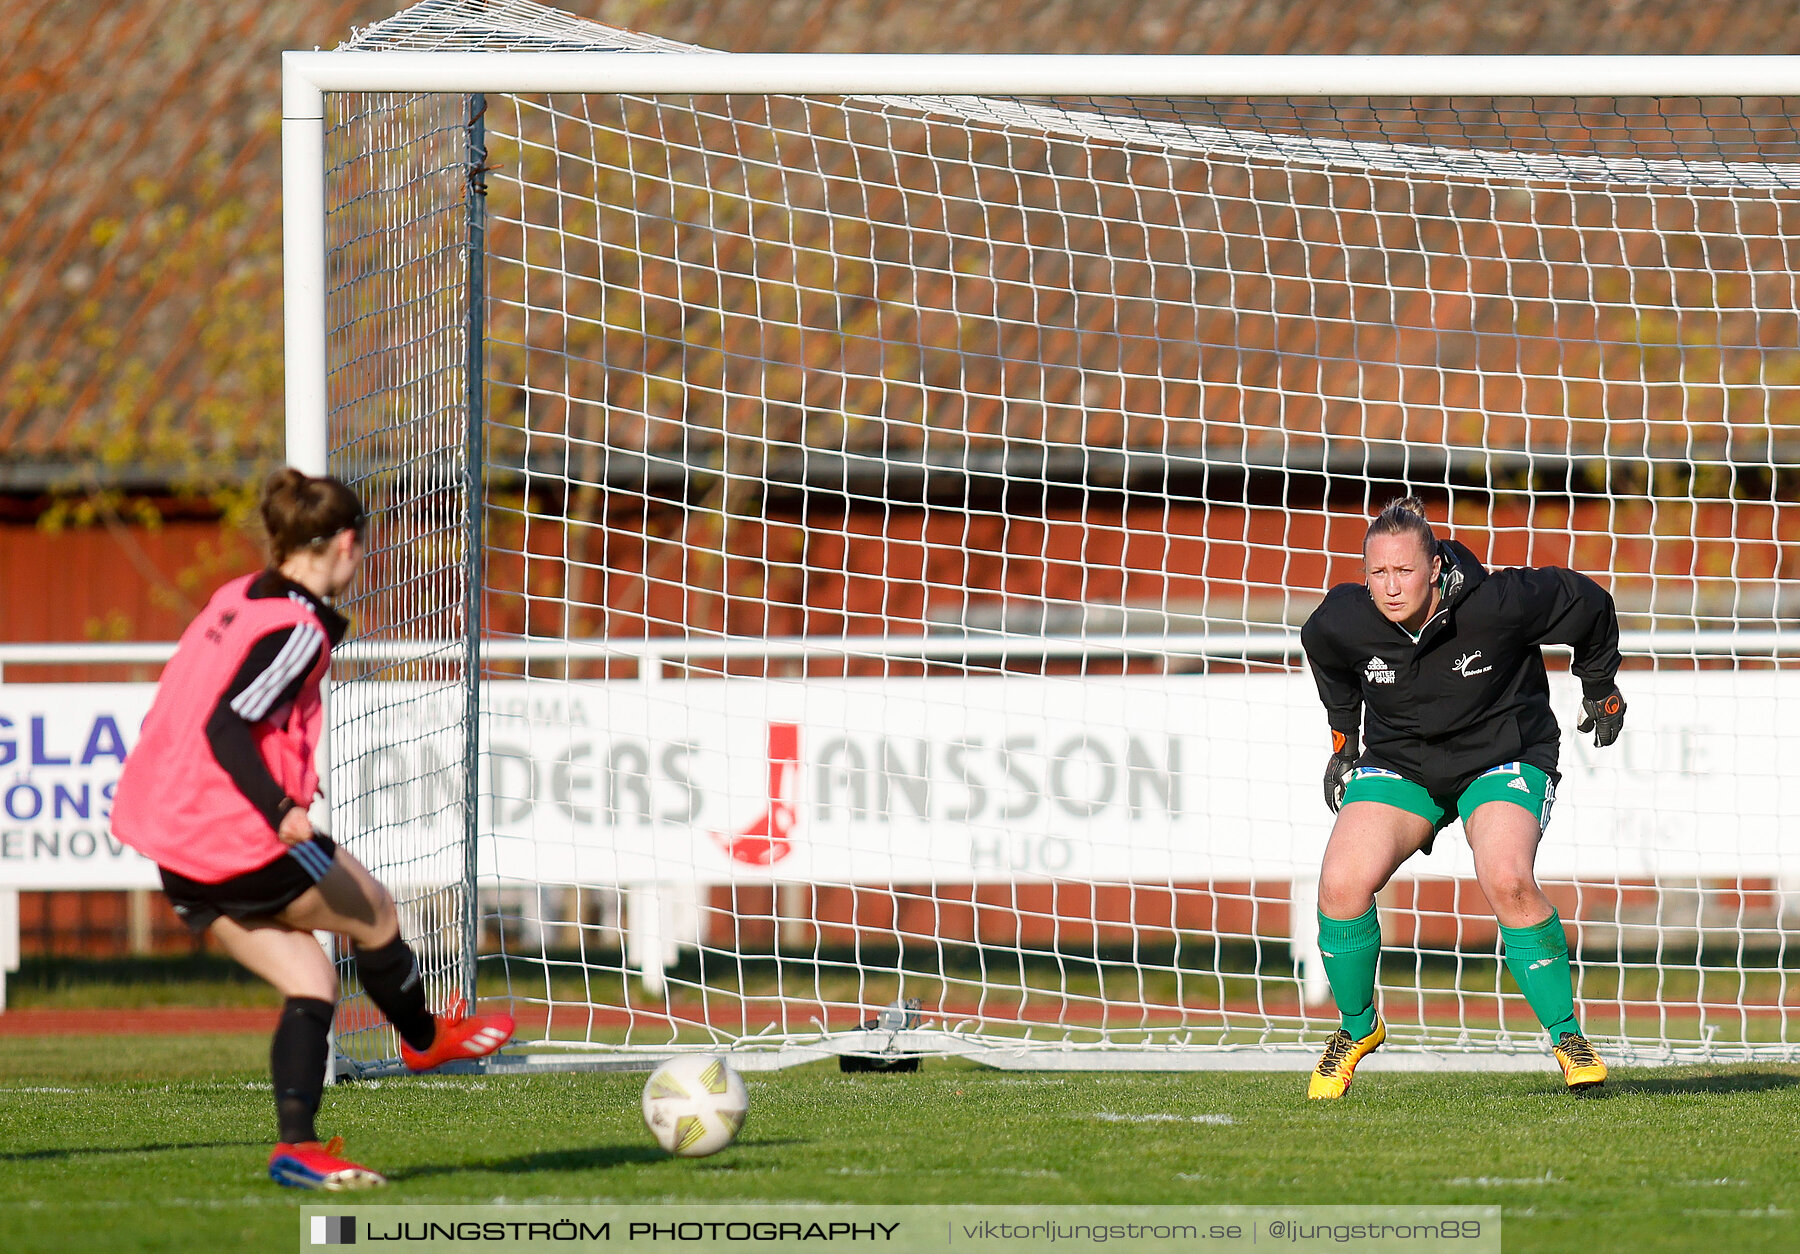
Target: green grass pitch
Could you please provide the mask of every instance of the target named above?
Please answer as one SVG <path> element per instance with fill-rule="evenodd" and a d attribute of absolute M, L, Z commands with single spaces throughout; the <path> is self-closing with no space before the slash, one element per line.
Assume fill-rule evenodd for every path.
<path fill-rule="evenodd" d="M 1307 1103 L 1298 1073 L 1012 1074 L 929 1060 L 917 1075 L 844 1075 L 825 1065 L 749 1075 L 750 1119 L 739 1143 L 709 1160 L 669 1160 L 653 1147 L 638 1118 L 641 1075 L 407 1077 L 329 1090 L 320 1129 L 345 1135 L 354 1156 L 390 1174 L 392 1187 L 353 1199 L 375 1203 L 816 1201 L 886 1203 L 1425 1204 L 1502 1206 L 1506 1251 L 1789 1251 L 1800 1241 L 1800 1180 L 1793 1129 L 1800 1124 L 1800 1067 L 1617 1069 L 1601 1097 L 1571 1098 L 1548 1065 L 1544 1074 L 1366 1073 L 1342 1103 Z M 272 1124 L 262 1036 L 10 1038 L 0 1042 L 0 1224 L 8 1251 L 294 1249 L 295 1210 L 325 1197 L 279 1189 L 262 1175 Z"/>

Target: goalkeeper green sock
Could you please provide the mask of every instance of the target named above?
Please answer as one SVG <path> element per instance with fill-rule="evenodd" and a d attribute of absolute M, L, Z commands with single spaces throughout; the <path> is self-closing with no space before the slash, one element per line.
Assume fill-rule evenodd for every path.
<path fill-rule="evenodd" d="M 1338 920 L 1319 913 L 1319 939 L 1322 958 L 1333 996 L 1342 1017 L 1342 1027 L 1355 1039 L 1366 1037 L 1373 1031 L 1376 1015 L 1373 1002 L 1381 939 L 1377 908 L 1373 905 L 1362 915 L 1350 920 Z"/>
<path fill-rule="evenodd" d="M 1571 969 L 1566 939 L 1559 916 L 1554 912 L 1540 924 L 1522 928 L 1499 927 L 1504 943 L 1504 961 L 1528 1003 L 1555 1043 L 1563 1033 L 1581 1031 L 1575 1015 Z"/>

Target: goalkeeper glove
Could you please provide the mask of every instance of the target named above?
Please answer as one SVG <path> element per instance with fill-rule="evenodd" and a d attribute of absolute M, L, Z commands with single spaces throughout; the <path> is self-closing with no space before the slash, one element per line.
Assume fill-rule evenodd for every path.
<path fill-rule="evenodd" d="M 1618 688 L 1615 684 L 1611 690 L 1598 698 L 1584 697 L 1582 704 L 1582 719 L 1577 725 L 1577 732 L 1593 732 L 1593 744 L 1597 747 L 1610 746 L 1616 741 L 1622 729 L 1627 707 Z"/>
<path fill-rule="evenodd" d="M 1334 729 L 1332 733 L 1334 751 L 1328 762 L 1323 780 L 1325 802 L 1335 814 L 1342 805 L 1348 781 L 1360 755 L 1357 738 L 1354 733 L 1347 734 Z"/>

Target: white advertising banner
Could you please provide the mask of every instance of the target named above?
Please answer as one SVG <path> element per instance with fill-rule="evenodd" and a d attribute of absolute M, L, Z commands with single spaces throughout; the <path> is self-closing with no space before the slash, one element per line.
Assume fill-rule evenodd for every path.
<path fill-rule="evenodd" d="M 1155 677 L 663 682 L 649 685 L 567 686 L 555 695 L 568 709 L 567 724 L 549 725 L 529 708 L 552 694 L 545 685 L 495 686 L 486 747 L 495 869 L 502 877 L 611 884 L 677 879 L 719 883 L 765 880 L 876 884 L 1038 879 L 1157 882 L 1282 877 L 1318 862 L 1329 817 L 1293 769 L 1295 744 L 1321 741 L 1321 718 L 1292 699 L 1297 689 L 1282 677 Z"/>
<path fill-rule="evenodd" d="M 160 888 L 156 866 L 118 841 L 109 830 L 111 800 L 121 768 L 155 693 L 152 684 L 0 684 L 0 889 Z"/>
<path fill-rule="evenodd" d="M 483 690 L 480 873 L 509 880 L 603 885 L 659 882 L 956 883 L 1034 879 L 1202 882 L 1316 874 L 1331 821 L 1319 794 L 1328 735 L 1309 678 L 1301 674 L 1202 676 L 667 681 L 643 683 L 494 682 Z M 1797 875 L 1800 855 L 1784 850 L 1784 817 L 1800 811 L 1800 784 L 1784 766 L 1799 751 L 1800 673 L 1705 671 L 1625 674 L 1628 720 L 1620 743 L 1602 751 L 1572 731 L 1579 695 L 1567 676 L 1552 676 L 1554 704 L 1567 726 L 1555 812 L 1537 863 L 1543 878 L 1624 879 Z M 110 836 L 107 820 L 118 773 L 155 691 L 152 685 L 0 685 L 0 888 L 156 887 L 155 868 Z M 455 879 L 460 867 L 460 695 L 356 683 L 333 693 L 336 755 L 334 826 L 375 867 L 435 880 Z M 1473 862 L 1457 829 L 1402 875 L 1470 876 Z"/>
<path fill-rule="evenodd" d="M 1201 882 L 1316 875 L 1332 820 L 1320 793 L 1329 736 L 1309 676 L 1271 675 L 670 682 L 642 685 L 494 685 L 485 748 L 493 850 L 482 863 L 503 877 L 614 884 L 660 880 L 903 883 L 1043 879 Z M 1785 671 L 1626 673 L 1627 727 L 1619 743 L 1601 750 L 1575 731 L 1580 688 L 1568 675 L 1552 675 L 1552 699 L 1565 725 L 1561 785 L 1537 865 L 1543 878 L 1633 881 L 1662 877 L 1794 876 L 1800 856 L 1783 848 L 1783 816 L 1800 812 L 1800 785 L 1782 765 L 1800 746 L 1779 729 L 1800 727 L 1800 676 Z M 1457 826 L 1400 875 L 1473 877 L 1473 860 Z"/>

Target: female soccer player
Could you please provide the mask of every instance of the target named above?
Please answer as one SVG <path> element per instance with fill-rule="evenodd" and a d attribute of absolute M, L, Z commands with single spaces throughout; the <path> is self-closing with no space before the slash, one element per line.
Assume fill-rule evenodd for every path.
<path fill-rule="evenodd" d="M 320 685 L 348 623 L 329 603 L 354 579 L 362 560 L 365 517 L 359 498 L 339 481 L 284 468 L 267 481 L 259 505 L 271 556 L 267 570 L 226 583 L 184 633 L 119 781 L 111 820 L 118 837 L 158 863 L 166 893 L 190 930 L 211 935 L 227 954 L 278 989 L 284 1000 L 270 1051 L 279 1133 L 269 1161 L 269 1175 L 283 1185 L 332 1190 L 369 1188 L 386 1182 L 380 1174 L 342 1157 L 342 1138 L 321 1145 L 314 1124 L 322 1095 L 338 978 L 314 931 L 348 935 L 361 984 L 401 1036 L 401 1059 L 414 1071 L 491 1053 L 510 1039 L 514 1020 L 503 1014 L 465 1017 L 459 1004 L 441 1017 L 428 1012 L 416 957 L 401 937 L 394 900 L 365 867 L 312 825 L 307 812 L 319 789 L 314 757 L 323 722 Z"/>
<path fill-rule="evenodd" d="M 1309 1098 L 1339 1098 L 1348 1090 L 1357 1063 L 1385 1040 L 1386 1026 L 1373 1002 L 1380 938 L 1374 895 L 1414 852 L 1429 852 L 1436 834 L 1459 816 L 1475 860 L 1477 879 L 1499 922 L 1506 965 L 1547 1032 L 1570 1090 L 1602 1084 L 1607 1070 L 1581 1031 L 1575 1015 L 1568 951 L 1560 919 L 1535 879 L 1535 855 L 1555 797 L 1560 729 L 1551 709 L 1541 644 L 1572 645 L 1572 669 L 1584 688 L 1582 732 L 1593 731 L 1596 746 L 1612 745 L 1621 731 L 1625 707 L 1614 680 L 1621 661 L 1613 598 L 1590 578 L 1560 567 L 1485 570 L 1466 547 L 1437 539 L 1417 498 L 1391 501 L 1369 526 L 1364 543 L 1365 582 L 1334 586 L 1303 627 L 1302 640 L 1332 730 L 1333 748 L 1324 779 L 1326 802 L 1337 816 L 1321 866 L 1319 896 L 1320 951 L 1343 1025 L 1329 1040 L 1309 1083 Z"/>

